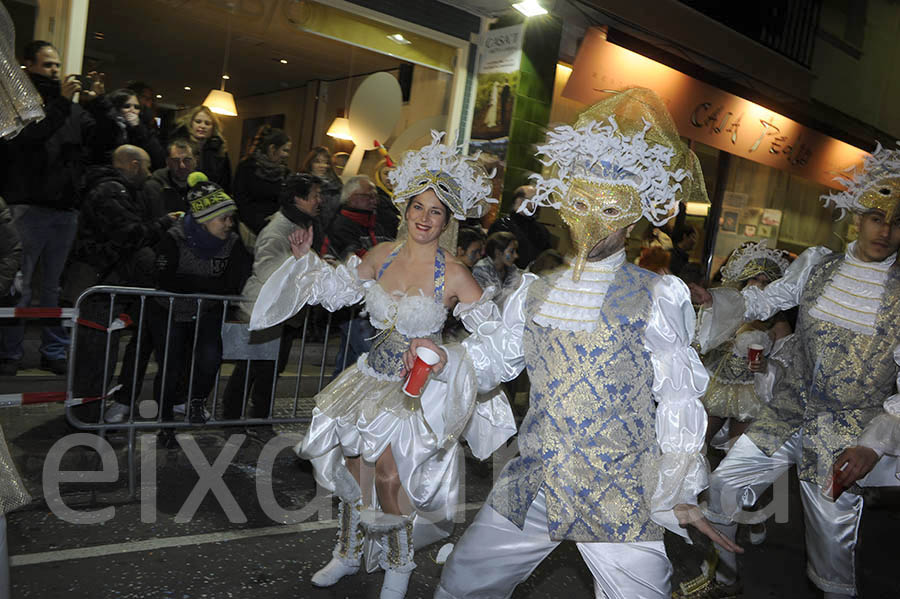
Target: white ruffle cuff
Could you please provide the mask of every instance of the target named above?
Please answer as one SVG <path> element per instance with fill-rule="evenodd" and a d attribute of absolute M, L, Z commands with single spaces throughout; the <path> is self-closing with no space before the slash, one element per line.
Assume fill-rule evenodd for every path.
<path fill-rule="evenodd" d="M 264 283 L 254 304 L 250 322 L 250 330 L 264 329 L 284 322 L 296 314 L 306 305 L 320 304 L 327 310 L 333 312 L 350 305 L 360 302 L 363 297 L 364 287 L 358 276 L 357 269 L 361 261 L 359 257 L 353 255 L 343 264 L 333 267 L 322 260 L 313 252 L 309 252 L 298 260 L 291 255 Z"/>

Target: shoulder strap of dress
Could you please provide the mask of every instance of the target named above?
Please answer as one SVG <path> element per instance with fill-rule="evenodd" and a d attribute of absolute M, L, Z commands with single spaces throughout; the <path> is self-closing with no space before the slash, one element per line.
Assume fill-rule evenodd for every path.
<path fill-rule="evenodd" d="M 439 247 L 436 252 L 434 268 L 434 297 L 436 301 L 441 302 L 443 301 L 443 297 L 445 280 L 445 258 L 443 249 Z"/>
<path fill-rule="evenodd" d="M 403 244 L 402 243 L 397 245 L 397 246 L 389 255 L 378 271 L 376 278 L 376 280 L 379 280 L 385 271 L 402 248 Z"/>

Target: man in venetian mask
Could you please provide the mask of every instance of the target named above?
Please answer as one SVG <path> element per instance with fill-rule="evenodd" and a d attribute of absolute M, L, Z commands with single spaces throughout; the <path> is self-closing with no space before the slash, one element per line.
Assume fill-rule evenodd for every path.
<path fill-rule="evenodd" d="M 707 291 L 692 286 L 695 302 L 708 306 L 702 313 L 699 334 L 701 342 L 731 334 L 745 321 L 768 318 L 776 312 L 799 306 L 796 332 L 782 350 L 788 375 L 775 386 L 772 402 L 763 406 L 760 416 L 738 440 L 710 478 L 708 516 L 722 533 L 734 539 L 737 522 L 754 523 L 754 514 L 742 511 L 755 503 L 760 494 L 793 465 L 797 465 L 806 526 L 807 574 L 827 599 L 848 599 L 857 596 L 855 573 L 857 539 L 864 502 L 860 487 L 898 485 L 900 445 L 900 396 L 897 392 L 900 357 L 900 269 L 895 262 L 900 244 L 900 151 L 878 148 L 861 169 L 840 179 L 846 190 L 821 198 L 855 217 L 860 236 L 839 254 L 822 247 L 809 248 L 792 263 L 782 278 L 764 288 L 749 286 L 740 291 L 722 288 Z M 683 587 L 683 596 L 702 598 L 732 597 L 741 591 L 734 554 L 719 548 L 706 567 L 707 580 L 697 579 Z"/>
<path fill-rule="evenodd" d="M 522 207 L 532 212 L 538 205 L 558 209 L 571 234 L 576 256 L 559 269 L 541 277 L 528 273 L 493 322 L 485 323 L 459 345 L 440 348 L 425 340 L 415 340 L 411 346 L 428 345 L 449 361 L 471 360 L 483 390 L 514 378 L 525 368 L 531 381 L 530 408 L 519 430 L 519 455 L 506 465 L 485 504 L 454 549 L 444 569 L 436 598 L 506 598 L 561 541 L 574 541 L 593 575 L 598 598 L 669 598 L 672 569 L 662 540 L 665 528 L 686 537 L 688 524 L 734 551 L 740 549 L 717 533 L 699 513 L 696 495 L 706 487 L 708 465 L 702 452 L 707 419 L 700 399 L 709 378 L 691 344 L 695 321 L 688 289 L 677 277 L 657 275 L 626 262 L 624 244 L 628 229 L 643 216 L 659 227 L 676 214 L 679 200 L 706 200 L 698 160 L 681 141 L 660 99 L 648 89 L 629 89 L 595 105 L 581 115 L 574 126 L 556 127 L 538 150 L 547 173 L 535 176 L 536 195 Z"/>

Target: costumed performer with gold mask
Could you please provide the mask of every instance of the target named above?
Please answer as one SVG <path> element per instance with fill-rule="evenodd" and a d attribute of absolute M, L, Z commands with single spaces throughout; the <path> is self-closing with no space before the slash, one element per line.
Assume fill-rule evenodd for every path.
<path fill-rule="evenodd" d="M 702 400 L 708 413 L 707 442 L 728 422 L 729 436 L 735 438 L 742 434 L 751 420 L 755 418 L 771 393 L 767 385 L 773 377 L 767 370 L 767 360 L 763 359 L 783 344 L 782 340 L 791 334 L 791 325 L 780 311 L 767 320 L 743 323 L 730 338 L 704 339 L 708 344 L 701 347 L 702 359 L 710 375 L 710 383 Z M 739 290 L 748 286 L 764 287 L 781 278 L 790 264 L 789 255 L 786 251 L 768 248 L 766 239 L 758 242 L 747 241 L 734 250 L 720 270 L 723 286 Z M 762 347 L 760 358 L 752 363 L 748 361 L 748 349 L 752 344 Z"/>
<path fill-rule="evenodd" d="M 756 513 L 742 511 L 793 464 L 797 465 L 806 526 L 807 575 L 828 599 L 856 597 L 856 548 L 863 503 L 860 486 L 898 485 L 898 459 L 889 456 L 900 456 L 900 341 L 900 267 L 895 263 L 900 245 L 900 151 L 883 149 L 879 146 L 861 168 L 837 178 L 846 189 L 821 198 L 844 212 L 854 213 L 859 232 L 857 240 L 849 244 L 845 253 L 833 253 L 825 247 L 810 247 L 793 262 L 782 278 L 764 288 L 746 286 L 743 290 L 691 288 L 696 303 L 706 305 L 698 334 L 699 341 L 728 335 L 740 322 L 765 319 L 778 311 L 800 306 L 796 330 L 782 352 L 791 376 L 784 376 L 775 386 L 772 399 L 711 475 L 707 515 L 725 535 L 734 538 L 737 521 L 753 524 Z M 693 597 L 729 597 L 740 591 L 734 554 L 719 548 L 715 575 L 704 588 L 694 589 Z"/>
<path fill-rule="evenodd" d="M 380 566 L 386 571 L 381 599 L 402 599 L 414 564 L 413 551 L 450 534 L 457 505 L 463 456 L 458 440 L 465 437 L 475 456 L 484 459 L 515 433 L 515 422 L 505 395 L 499 394 L 476 401 L 477 384 L 470 360 L 443 369 L 438 366 L 420 398 L 411 399 L 402 392 L 405 371 L 403 357 L 411 338 L 426 337 L 438 344 L 449 310 L 471 331 L 482 322 L 496 320 L 498 312 L 464 266 L 454 260 L 458 221 L 481 214 L 491 189 L 490 178 L 474 160 L 458 156 L 453 148 L 440 143 L 443 134 L 432 132 L 432 143 L 403 157 L 398 167 L 389 173 L 396 203 L 405 205 L 402 241 L 378 244 L 361 259 L 355 256 L 335 269 L 310 252 L 311 231 L 296 231 L 291 237 L 293 255 L 264 283 L 253 309 L 250 329 L 270 327 L 293 316 L 306 304 L 320 304 L 331 312 L 362 301 L 377 332 L 370 349 L 318 394 L 309 429 L 297 453 L 312 462 L 317 482 L 340 497 L 338 541 L 329 563 L 312 577 L 312 585 L 329 586 L 359 569 L 364 554 L 369 572 Z"/>
<path fill-rule="evenodd" d="M 561 541 L 574 541 L 593 575 L 597 596 L 621 599 L 669 597 L 671 568 L 663 542 L 664 528 L 686 537 L 687 520 L 709 535 L 718 537 L 696 508 L 697 494 L 706 487 L 708 467 L 702 452 L 707 417 L 700 399 L 709 378 L 691 344 L 695 319 L 687 286 L 674 276 L 660 276 L 626 262 L 624 244 L 627 232 L 642 216 L 659 226 L 676 214 L 679 200 L 705 200 L 702 176 L 696 158 L 681 141 L 659 97 L 650 90 L 636 88 L 621 92 L 591 107 L 571 126 L 555 127 L 538 150 L 548 174 L 534 176 L 537 193 L 522 209 L 533 211 L 537 204 L 558 209 L 571 234 L 576 256 L 558 270 L 539 277 L 526 272 L 521 285 L 506 301 L 501 319 L 483 324 L 459 345 L 446 347 L 449 366 L 467 358 L 474 362 L 481 388 L 486 390 L 527 370 L 531 382 L 530 408 L 519 430 L 520 456 L 507 463 L 488 499 L 449 557 L 435 598 L 506 598 Z M 415 340 L 411 346 L 435 346 L 427 340 Z"/>

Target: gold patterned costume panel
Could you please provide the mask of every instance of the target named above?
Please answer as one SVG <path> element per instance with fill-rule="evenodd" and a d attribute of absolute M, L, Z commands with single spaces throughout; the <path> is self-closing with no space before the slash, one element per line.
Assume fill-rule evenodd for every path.
<path fill-rule="evenodd" d="M 503 470 L 489 500 L 493 508 L 521 527 L 536 493 L 543 487 L 547 503 L 550 538 L 583 542 L 634 542 L 662 540 L 662 528 L 650 520 L 649 499 L 659 456 L 655 433 L 655 404 L 652 394 L 653 368 L 642 338 L 651 312 L 651 288 L 658 276 L 625 263 L 617 272 L 608 290 L 598 325 L 594 331 L 570 331 L 539 326 L 532 319 L 553 284 L 555 275 L 532 283 L 526 303 L 525 360 L 531 384 L 530 409 L 519 431 L 520 455 Z"/>
<path fill-rule="evenodd" d="M 825 258 L 812 272 L 801 297 L 795 350 L 784 381 L 776 388 L 772 402 L 764 408 L 760 417 L 747 433 L 762 450 L 771 456 L 797 429 L 803 432 L 803 458 L 798 467 L 801 480 L 823 484 L 829 468 L 842 450 L 856 444 L 860 433 L 872 419 L 883 411 L 882 404 L 894 391 L 898 368 L 893 358 L 893 350 L 900 335 L 900 269 L 893 267 L 887 281 L 873 336 L 862 334 L 810 316 L 809 312 L 842 263 L 843 254 L 834 254 Z"/>

